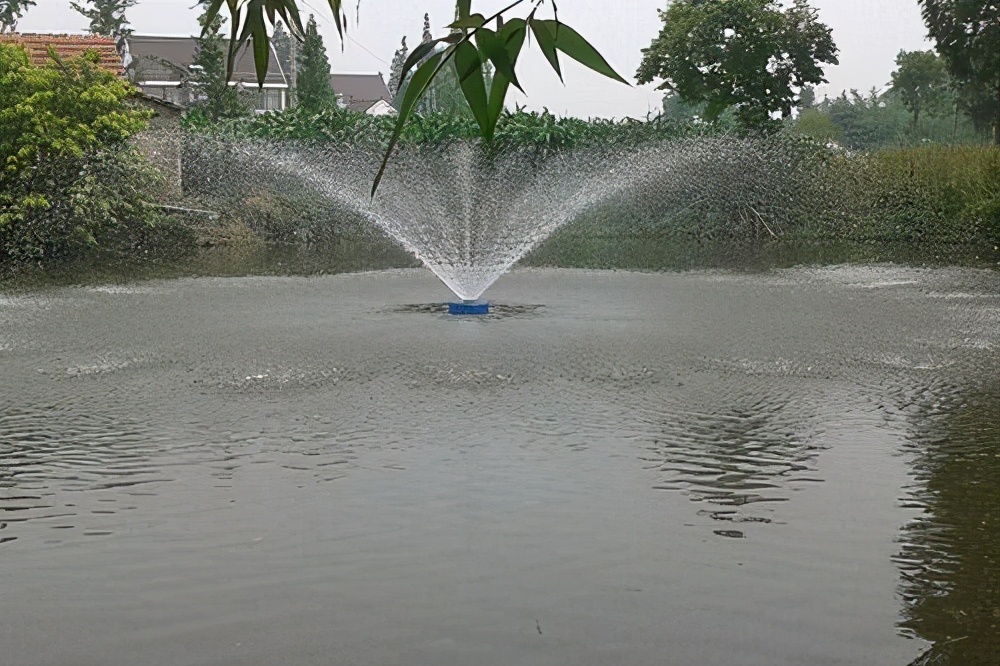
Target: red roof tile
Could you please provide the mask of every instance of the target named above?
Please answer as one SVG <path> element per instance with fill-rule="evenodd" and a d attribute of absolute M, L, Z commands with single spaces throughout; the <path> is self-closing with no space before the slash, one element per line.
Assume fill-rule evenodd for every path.
<path fill-rule="evenodd" d="M 121 59 L 116 50 L 115 42 L 112 38 L 89 35 L 59 35 L 16 33 L 0 35 L 0 43 L 11 43 L 21 45 L 26 49 L 33 64 L 42 66 L 50 62 L 48 52 L 50 45 L 61 58 L 71 58 L 80 56 L 89 50 L 96 50 L 100 56 L 100 66 L 113 74 L 123 74 Z"/>

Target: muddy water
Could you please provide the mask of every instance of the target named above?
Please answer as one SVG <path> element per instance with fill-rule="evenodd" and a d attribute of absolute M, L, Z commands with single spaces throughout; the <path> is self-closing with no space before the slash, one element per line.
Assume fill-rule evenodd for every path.
<path fill-rule="evenodd" d="M 749 274 L 718 272 L 668 274 L 524 269 L 502 279 L 489 294 L 502 308 L 482 319 L 450 318 L 433 306 L 448 295 L 428 272 L 408 271 L 309 278 L 191 279 L 2 295 L 0 306 L 0 665 L 237 664 L 825 664 L 996 663 L 1000 401 L 1000 275 L 983 271 L 844 267 Z"/>

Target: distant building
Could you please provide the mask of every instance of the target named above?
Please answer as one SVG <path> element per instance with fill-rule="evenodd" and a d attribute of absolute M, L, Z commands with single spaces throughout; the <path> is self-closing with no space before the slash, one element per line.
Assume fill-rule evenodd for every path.
<path fill-rule="evenodd" d="M 197 44 L 195 37 L 131 34 L 127 39 L 125 50 L 130 56 L 126 71 L 129 79 L 142 90 L 144 94 L 186 107 L 198 101 L 198 90 L 188 85 L 193 74 L 191 66 L 195 59 Z M 252 51 L 248 46 L 243 46 L 237 53 L 231 84 L 243 87 L 252 97 L 257 113 L 288 108 L 290 83 L 288 74 L 282 70 L 277 58 L 272 54 L 262 89 L 258 88 L 257 78 Z"/>
<path fill-rule="evenodd" d="M 377 115 L 393 114 L 397 112 L 392 105 L 392 97 L 384 80 L 381 73 L 331 73 L 330 78 L 330 87 L 334 90 L 343 106 L 352 111 Z"/>
<path fill-rule="evenodd" d="M 57 35 L 13 33 L 0 35 L 0 43 L 13 43 L 25 46 L 33 63 L 43 65 L 49 60 L 48 47 L 52 47 L 60 57 L 70 58 L 82 55 L 86 50 L 96 50 L 100 56 L 100 66 L 113 73 L 126 76 L 148 98 L 162 101 L 179 108 L 186 108 L 198 101 L 198 90 L 189 83 L 193 77 L 192 67 L 198 43 L 194 37 L 139 34 L 114 39 L 89 35 Z M 237 55 L 231 84 L 242 87 L 254 102 L 254 109 L 260 113 L 285 109 L 291 105 L 292 73 L 272 51 L 262 89 L 258 88 L 252 50 L 245 45 Z M 332 73 L 329 82 L 342 106 L 356 112 L 378 115 L 395 114 L 391 96 L 381 73 Z"/>
<path fill-rule="evenodd" d="M 127 67 L 128 76 L 145 94 L 187 107 L 196 101 L 197 90 L 190 87 L 187 82 L 193 77 L 190 66 L 194 62 L 197 43 L 194 37 L 147 35 L 132 34 L 127 40 L 126 50 L 131 60 Z M 292 104 L 291 94 L 293 74 L 287 64 L 283 67 L 280 58 L 272 51 L 262 90 L 258 91 L 257 79 L 252 50 L 245 46 L 238 51 L 231 84 L 241 86 L 251 95 L 256 94 L 255 111 L 260 112 L 283 110 Z M 380 73 L 333 73 L 330 78 L 330 85 L 344 105 L 351 110 L 379 115 L 396 112 L 391 105 L 391 96 Z"/>
<path fill-rule="evenodd" d="M 122 60 L 116 48 L 115 40 L 105 37 L 85 35 L 20 33 L 0 34 L 0 43 L 20 45 L 26 49 L 33 64 L 37 66 L 43 66 L 50 63 L 49 48 L 53 49 L 60 58 L 67 59 L 80 56 L 90 50 L 96 51 L 100 57 L 99 64 L 101 68 L 118 75 L 123 73 Z"/>

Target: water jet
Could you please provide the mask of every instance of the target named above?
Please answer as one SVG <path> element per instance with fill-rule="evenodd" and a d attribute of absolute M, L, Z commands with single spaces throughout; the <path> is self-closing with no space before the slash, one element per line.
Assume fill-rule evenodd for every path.
<path fill-rule="evenodd" d="M 280 139 L 235 139 L 193 135 L 186 140 L 185 191 L 210 198 L 242 190 L 245 198 L 297 196 L 301 192 L 320 202 L 331 226 L 345 219 L 353 219 L 393 240 L 435 274 L 458 297 L 449 311 L 461 314 L 484 314 L 488 307 L 470 308 L 500 277 L 562 227 L 584 219 L 598 233 L 614 233 L 625 225 L 637 232 L 664 228 L 679 237 L 772 236 L 782 233 L 786 219 L 804 219 L 815 205 L 800 183 L 817 163 L 814 147 L 775 140 L 757 140 L 723 136 L 682 138 L 636 146 L 590 146 L 546 153 L 459 141 L 441 145 L 408 145 L 397 149 L 373 199 L 369 190 L 382 155 L 371 147 Z M 300 229 L 290 229 L 287 237 L 309 237 Z"/>

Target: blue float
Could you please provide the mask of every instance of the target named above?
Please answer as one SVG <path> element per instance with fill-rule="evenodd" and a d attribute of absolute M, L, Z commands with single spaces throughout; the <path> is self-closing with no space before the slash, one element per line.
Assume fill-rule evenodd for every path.
<path fill-rule="evenodd" d="M 449 314 L 456 315 L 482 315 L 489 314 L 490 310 L 489 303 L 483 300 L 477 300 L 469 301 L 465 301 L 448 303 L 449 309 Z"/>

